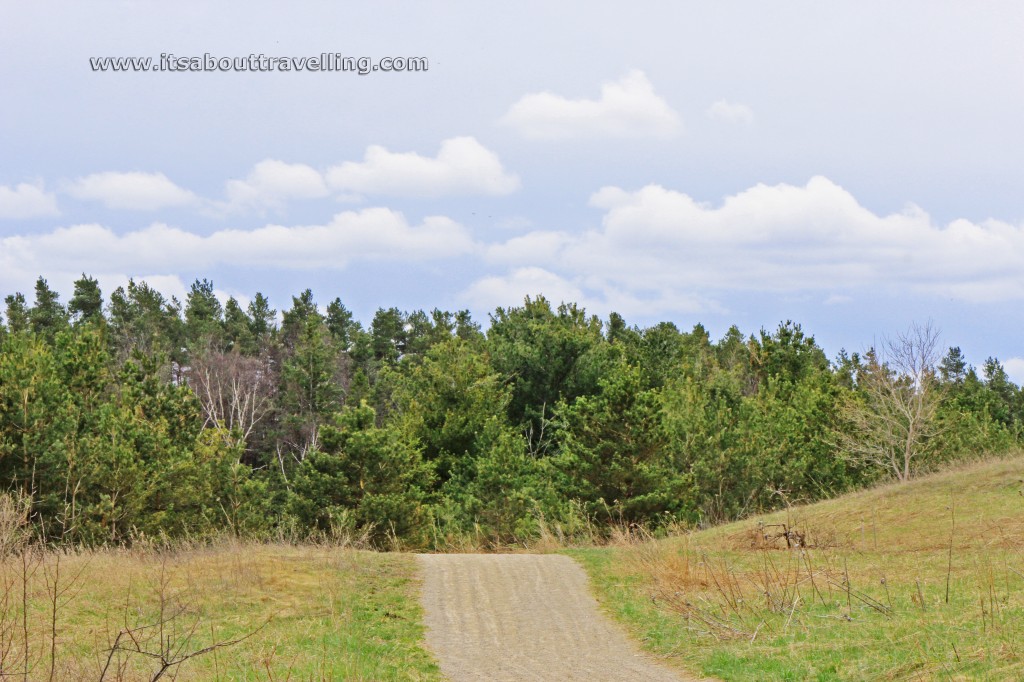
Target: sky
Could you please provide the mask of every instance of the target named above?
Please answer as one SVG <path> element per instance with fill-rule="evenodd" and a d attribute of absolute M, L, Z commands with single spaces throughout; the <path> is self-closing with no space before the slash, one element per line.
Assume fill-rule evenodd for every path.
<path fill-rule="evenodd" d="M 577 303 L 603 318 L 614 310 L 639 327 L 670 320 L 686 331 L 699 322 L 717 339 L 733 324 L 747 334 L 795 320 L 833 357 L 843 348 L 856 353 L 929 319 L 976 366 L 995 355 L 1018 383 L 1024 381 L 1024 191 L 1024 5 L 1016 2 L 633 2 L 520 2 L 499 7 L 477 2 L 189 2 L 0 0 L 0 295 L 31 291 L 40 275 L 66 300 L 83 272 L 97 278 L 106 294 L 135 277 L 181 300 L 197 277 L 211 280 L 220 296 L 247 302 L 259 290 L 280 310 L 307 286 L 323 306 L 337 296 L 366 324 L 377 308 L 469 310 L 485 326 L 494 308 L 520 305 L 526 295 Z M 94 71 L 90 58 L 241 58 L 311 58 L 326 52 L 356 59 L 427 58 L 421 71 Z"/>

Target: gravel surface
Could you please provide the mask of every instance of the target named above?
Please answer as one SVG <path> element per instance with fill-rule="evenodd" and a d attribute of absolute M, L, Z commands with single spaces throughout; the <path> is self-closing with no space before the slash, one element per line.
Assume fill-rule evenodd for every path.
<path fill-rule="evenodd" d="M 678 682 L 689 679 L 647 658 L 602 613 L 588 589 L 585 571 L 571 559 L 561 555 L 502 554 L 438 554 L 419 556 L 424 576 L 423 597 L 428 646 L 438 658 L 443 673 L 451 680 L 557 680 Z"/>

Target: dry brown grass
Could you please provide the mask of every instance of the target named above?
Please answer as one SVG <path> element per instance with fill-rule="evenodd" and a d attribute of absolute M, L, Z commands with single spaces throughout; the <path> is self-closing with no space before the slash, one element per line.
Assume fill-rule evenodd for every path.
<path fill-rule="evenodd" d="M 605 599 L 660 653 L 679 656 L 706 674 L 725 679 L 1024 679 L 1024 651 L 1019 633 L 1024 632 L 1024 457 L 985 461 L 904 484 L 890 485 L 703 531 L 604 550 L 574 551 L 588 566 Z"/>
<path fill-rule="evenodd" d="M 26 546 L 0 560 L 0 674 L 32 680 L 151 680 L 164 667 L 164 679 L 195 680 L 226 679 L 433 679 L 436 673 L 430 658 L 418 647 L 421 631 L 412 560 L 409 556 L 387 555 L 330 546 L 252 544 L 226 540 L 215 544 L 162 550 L 149 548 L 55 551 Z"/>

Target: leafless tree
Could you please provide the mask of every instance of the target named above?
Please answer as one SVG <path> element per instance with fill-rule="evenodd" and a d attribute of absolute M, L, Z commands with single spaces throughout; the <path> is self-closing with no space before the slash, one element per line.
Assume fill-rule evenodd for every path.
<path fill-rule="evenodd" d="M 939 331 L 929 322 L 924 325 L 914 324 L 905 332 L 883 342 L 880 353 L 873 350 L 867 354 L 867 363 L 857 374 L 857 391 L 842 405 L 841 414 L 843 423 L 837 432 L 836 442 L 840 452 L 852 461 L 885 469 L 900 481 L 908 480 L 923 459 L 933 452 L 940 429 L 937 412 L 941 399 L 941 386 L 936 377 Z"/>
<path fill-rule="evenodd" d="M 271 411 L 276 382 L 273 375 L 273 363 L 268 353 L 251 358 L 238 353 L 208 350 L 195 356 L 187 372 L 188 383 L 201 403 L 206 419 L 205 427 L 220 428 L 231 445 L 246 444 L 256 426 Z"/>

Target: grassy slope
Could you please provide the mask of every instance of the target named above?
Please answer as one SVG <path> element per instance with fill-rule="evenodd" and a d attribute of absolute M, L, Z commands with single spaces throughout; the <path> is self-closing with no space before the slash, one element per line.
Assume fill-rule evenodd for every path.
<path fill-rule="evenodd" d="M 163 641 L 184 654 L 258 630 L 245 640 L 189 660 L 177 672 L 180 680 L 440 680 L 436 664 L 421 647 L 423 631 L 413 556 L 328 548 L 229 544 L 216 547 L 160 554 L 153 552 L 92 552 L 61 557 L 59 586 L 68 588 L 58 612 L 57 679 L 99 679 L 108 652 L 120 629 L 165 621 Z M 30 569 L 30 645 L 31 679 L 48 679 L 51 605 L 46 584 L 55 576 L 56 556 L 48 553 Z M 0 603 L 0 656 L 5 673 L 22 670 L 21 562 L 9 559 L 1 565 L 11 601 Z M 134 653 L 114 659 L 105 679 L 149 679 L 159 667 L 157 659 Z M 160 651 L 160 627 L 135 630 L 141 650 Z M 7 632 L 13 633 L 10 645 L 3 644 Z M 164 604 L 164 618 L 159 617 L 161 599 Z M 122 644 L 131 647 L 130 638 L 122 637 Z"/>
<path fill-rule="evenodd" d="M 1024 679 L 1024 457 L 986 462 L 900 485 L 890 485 L 681 537 L 614 548 L 571 551 L 589 571 L 601 602 L 655 652 L 671 657 L 689 669 L 726 680 Z M 757 524 L 785 524 L 807 536 L 808 550 L 787 550 L 783 539 L 765 543 L 764 534 L 780 531 Z"/>

